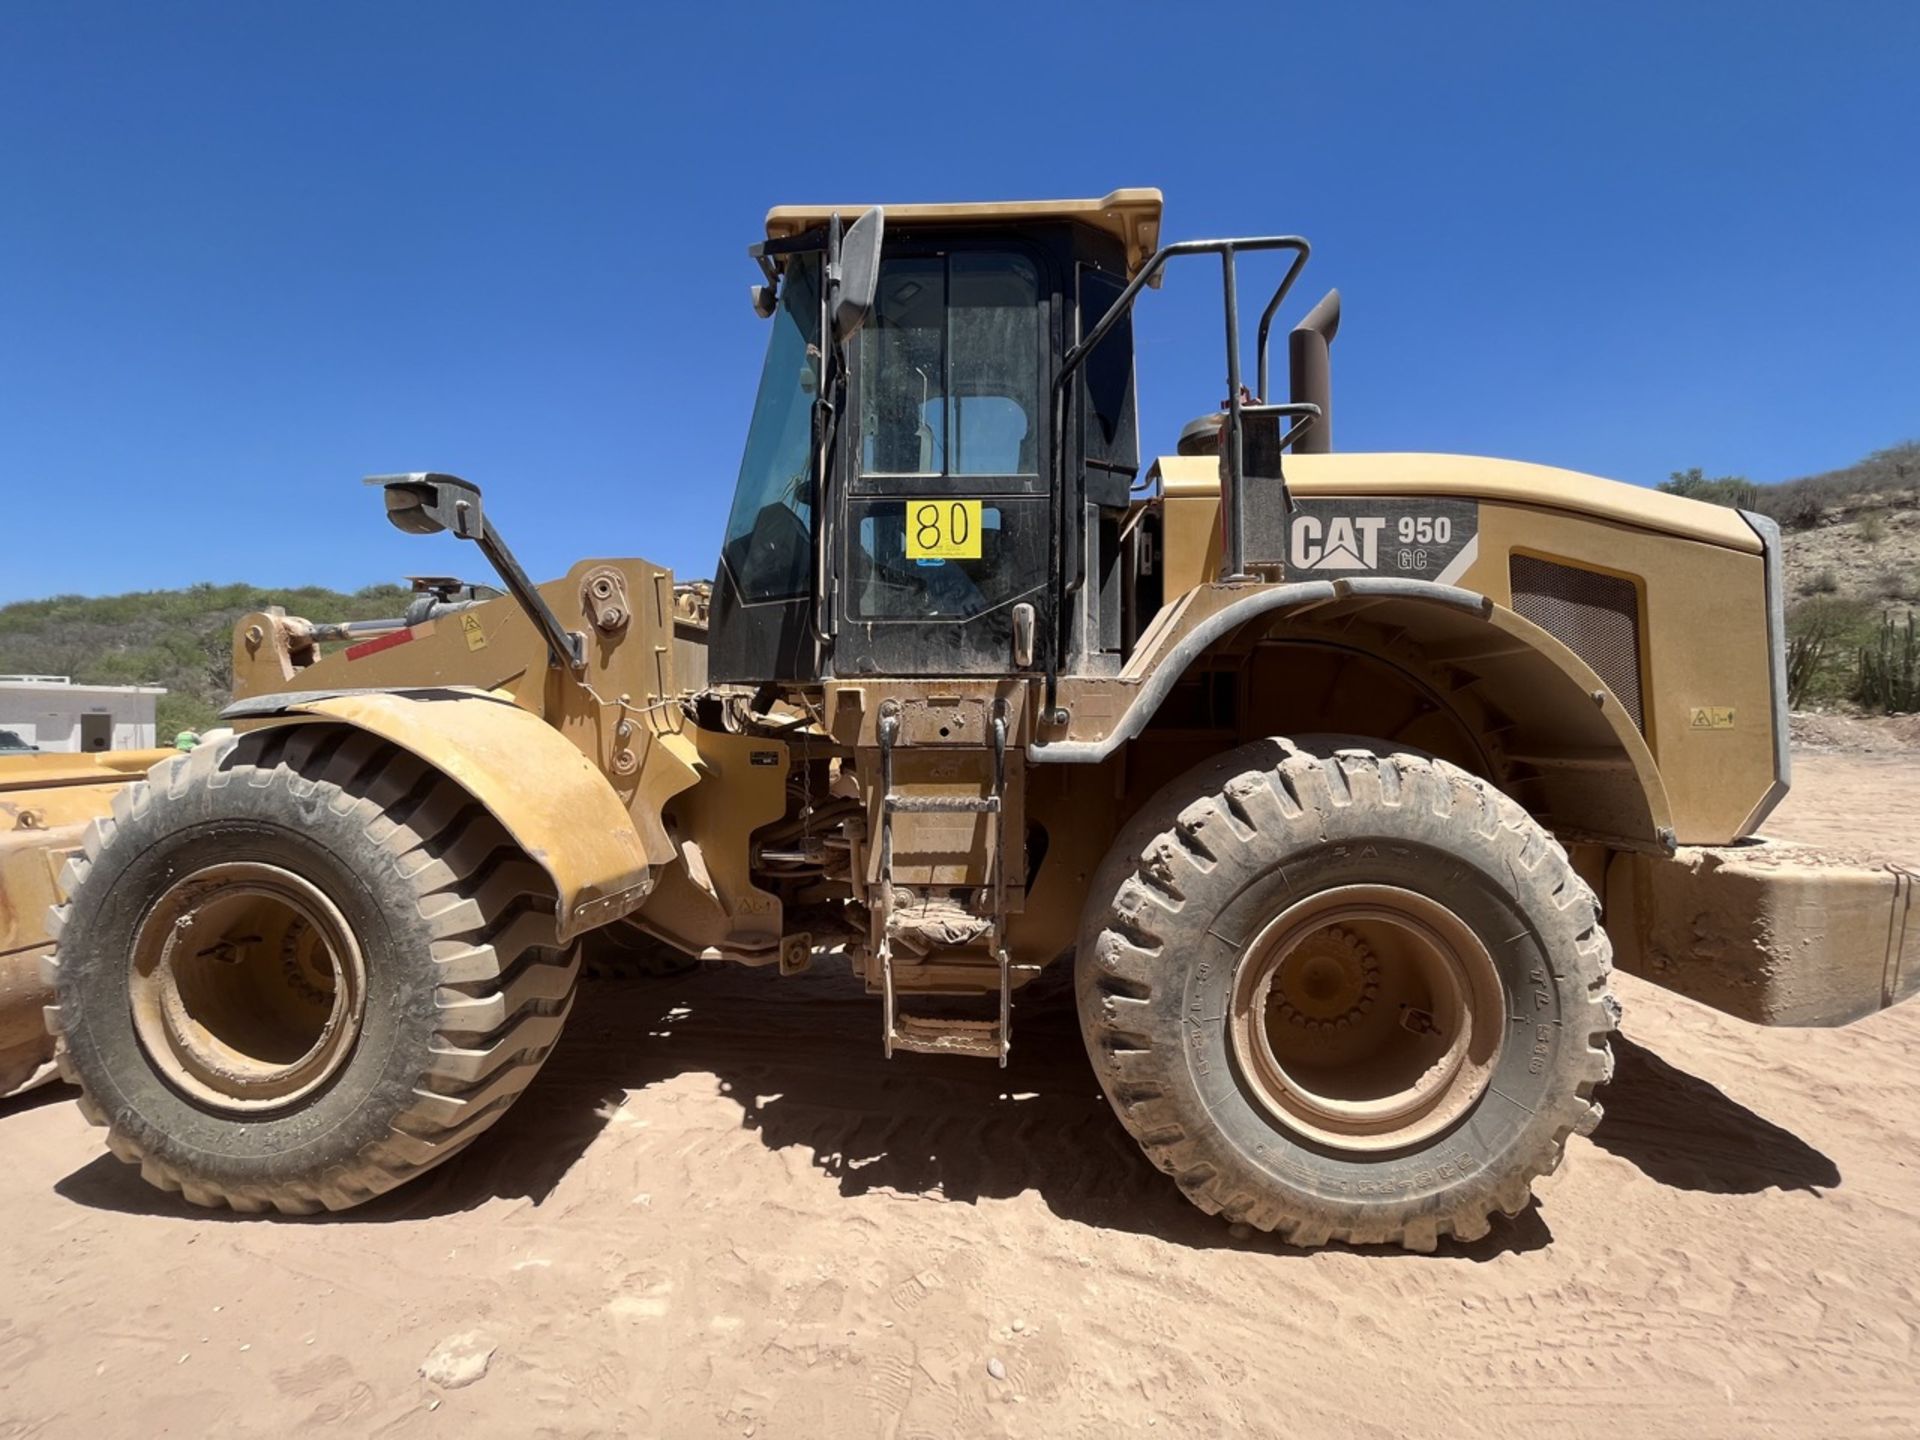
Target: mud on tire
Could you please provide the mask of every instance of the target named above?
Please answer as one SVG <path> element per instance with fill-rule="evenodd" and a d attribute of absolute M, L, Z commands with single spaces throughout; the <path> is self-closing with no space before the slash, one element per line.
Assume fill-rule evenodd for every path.
<path fill-rule="evenodd" d="M 1258 741 L 1204 763 L 1162 790 L 1123 831 L 1089 892 L 1075 968 L 1082 1029 L 1109 1103 L 1149 1156 L 1199 1208 L 1309 1246 L 1335 1240 L 1431 1250 L 1444 1234 L 1468 1241 L 1487 1235 L 1493 1213 L 1516 1214 L 1529 1202 L 1531 1181 L 1557 1168 L 1568 1135 L 1598 1122 L 1594 1092 L 1612 1073 L 1607 1040 L 1619 1011 L 1607 988 L 1612 953 L 1593 896 L 1555 839 L 1490 784 L 1428 755 L 1357 738 L 1307 737 Z M 1479 1088 L 1459 1091 L 1456 1113 L 1436 1108 L 1432 1124 L 1378 1137 L 1330 1133 L 1280 1107 L 1265 1079 L 1284 1034 L 1267 1050 L 1247 1038 L 1264 1019 L 1246 999 L 1247 967 L 1285 917 L 1354 896 L 1399 896 L 1454 923 L 1492 993 Z M 1353 927 L 1315 931 L 1331 1011 L 1375 1029 L 1378 982 Z M 1295 1025 L 1328 1027 L 1343 1021 L 1288 1013 L 1279 980 L 1261 997 Z M 1403 1004 L 1399 1022 L 1417 1032 L 1425 1014 Z M 1353 1108 L 1350 1090 L 1324 1104 L 1331 1113 Z"/>
<path fill-rule="evenodd" d="M 302 1213 L 354 1206 L 451 1157 L 493 1124 L 529 1083 L 554 1045 L 574 997 L 578 955 L 556 949 L 552 886 L 479 804 L 420 760 L 359 731 L 315 724 L 212 737 L 125 790 L 62 877 L 70 902 L 53 913 L 57 950 L 47 963 L 57 1002 L 46 1012 L 63 1076 L 82 1087 L 81 1108 L 147 1181 L 202 1205 Z"/>

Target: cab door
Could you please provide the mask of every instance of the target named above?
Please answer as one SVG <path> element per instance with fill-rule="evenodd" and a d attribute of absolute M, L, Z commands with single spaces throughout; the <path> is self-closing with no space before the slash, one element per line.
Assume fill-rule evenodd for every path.
<path fill-rule="evenodd" d="M 856 341 L 847 425 L 843 429 L 832 666 L 839 675 L 957 676 L 1013 673 L 1013 608 L 1031 604 L 1039 620 L 1033 670 L 1044 667 L 1050 631 L 1047 602 L 1052 518 L 1048 406 L 1055 290 L 1051 266 L 1044 252 L 1006 243 L 916 243 L 889 244 L 873 313 Z"/>

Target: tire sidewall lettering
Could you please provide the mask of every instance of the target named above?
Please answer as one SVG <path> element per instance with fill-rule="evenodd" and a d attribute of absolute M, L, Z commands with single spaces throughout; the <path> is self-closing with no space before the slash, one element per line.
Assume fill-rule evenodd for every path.
<path fill-rule="evenodd" d="M 1512 940 L 1488 944 L 1508 1002 L 1508 1015 L 1490 1089 L 1457 1124 L 1423 1144 L 1398 1154 L 1365 1158 L 1345 1156 L 1285 1130 L 1251 1095 L 1234 1056 L 1227 1021 L 1238 952 L 1215 936 L 1200 962 L 1190 964 L 1177 991 L 1184 1020 L 1182 1050 L 1192 1083 L 1230 1143 L 1252 1164 L 1292 1187 L 1337 1200 L 1409 1198 L 1451 1186 L 1497 1164 L 1503 1154 L 1524 1143 L 1540 1116 L 1505 1097 L 1527 1093 L 1528 1081 L 1550 1072 L 1562 1038 L 1560 986 L 1552 980 L 1552 965 L 1525 915 L 1481 864 L 1414 842 L 1378 835 L 1312 844 L 1231 877 L 1210 876 L 1232 890 L 1212 929 L 1249 940 L 1280 909 L 1321 890 L 1352 883 L 1387 883 L 1430 894 L 1460 914 L 1484 939 L 1505 929 Z M 1435 893 L 1435 875 L 1448 878 L 1444 893 Z"/>

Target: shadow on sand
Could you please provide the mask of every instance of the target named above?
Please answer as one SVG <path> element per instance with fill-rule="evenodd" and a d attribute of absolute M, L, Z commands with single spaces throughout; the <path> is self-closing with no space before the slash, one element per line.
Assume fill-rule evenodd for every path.
<path fill-rule="evenodd" d="M 73 1101 L 78 1091 L 54 1076 L 36 1084 L 31 1088 L 16 1093 L 0 1100 L 0 1124 L 14 1116 L 55 1104 Z"/>
<path fill-rule="evenodd" d="M 879 1004 L 846 974 L 815 973 L 791 979 L 714 967 L 672 980 L 588 981 L 581 990 L 566 1036 L 540 1076 L 502 1121 L 463 1154 L 422 1178 L 356 1210 L 292 1223 L 393 1223 L 457 1213 L 500 1199 L 542 1203 L 628 1095 L 683 1073 L 710 1073 L 769 1149 L 799 1148 L 849 1197 L 882 1190 L 969 1202 L 1035 1191 L 1060 1217 L 1099 1228 L 1144 1233 L 1184 1246 L 1301 1254 L 1266 1235 L 1236 1236 L 1221 1222 L 1198 1211 L 1150 1164 L 1111 1114 L 1085 1054 L 1068 982 L 1049 976 L 1022 994 L 1016 1008 L 1016 1045 L 1007 1070 L 961 1058 L 907 1056 L 890 1063 L 881 1056 Z M 1621 1038 L 1619 1073 L 1606 1097 L 1609 1115 L 1594 1140 L 1665 1184 L 1740 1193 L 1777 1185 L 1827 1187 L 1840 1178 L 1830 1160 L 1711 1087 Z M 58 1183 L 58 1192 L 82 1206 L 258 1224 L 261 1218 L 204 1210 L 146 1186 L 132 1169 L 103 1154 Z M 1544 1247 L 1553 1237 L 1533 1205 L 1477 1243 L 1441 1245 L 1440 1258 L 1477 1260 Z"/>
<path fill-rule="evenodd" d="M 1606 1115 L 1592 1138 L 1597 1145 L 1630 1162 L 1656 1182 L 1676 1188 L 1722 1194 L 1748 1194 L 1770 1189 L 1828 1190 L 1840 1185 L 1841 1173 L 1828 1156 L 1734 1100 L 1709 1082 L 1679 1069 L 1621 1034 L 1613 1038 L 1617 1073 L 1603 1095 Z"/>

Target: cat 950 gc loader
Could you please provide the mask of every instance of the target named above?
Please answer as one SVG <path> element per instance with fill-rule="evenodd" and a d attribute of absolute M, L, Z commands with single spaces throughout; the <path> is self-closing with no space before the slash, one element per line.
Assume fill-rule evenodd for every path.
<path fill-rule="evenodd" d="M 473 1144 L 519 1095 L 563 1032 L 586 939 L 641 936 L 690 956 L 795 972 L 824 957 L 865 978 L 885 1050 L 1006 1063 L 1025 985 L 1052 964 L 1072 966 L 1086 1045 L 1119 1121 L 1199 1207 L 1304 1244 L 1480 1237 L 1596 1118 L 1616 1020 L 1612 962 L 1765 1024 L 1842 1024 L 1920 984 L 1920 950 L 1897 869 L 1812 863 L 1755 836 L 1788 787 L 1780 539 L 1767 519 L 1537 465 L 1440 455 L 1334 453 L 1329 365 L 1340 301 L 1329 293 L 1287 335 L 1285 400 L 1270 388 L 1270 334 L 1309 252 L 1297 236 L 1161 243 L 1159 193 L 1123 189 L 1098 200 L 771 211 L 752 299 L 772 332 L 709 604 L 642 559 L 589 559 L 544 585 L 524 575 L 475 484 L 433 472 L 377 480 L 394 525 L 474 541 L 499 587 L 430 580 L 407 617 L 343 625 L 259 612 L 236 627 L 230 726 L 130 783 L 91 787 L 100 818 L 70 837 L 46 964 L 60 1064 L 115 1153 L 195 1203 L 299 1212 L 356 1205 Z M 1177 262 L 1216 270 L 1225 291 L 1225 399 L 1156 460 L 1137 449 L 1132 326 L 1135 302 Z M 1246 384 L 1237 288 L 1261 256 L 1279 279 L 1260 312 Z"/>

